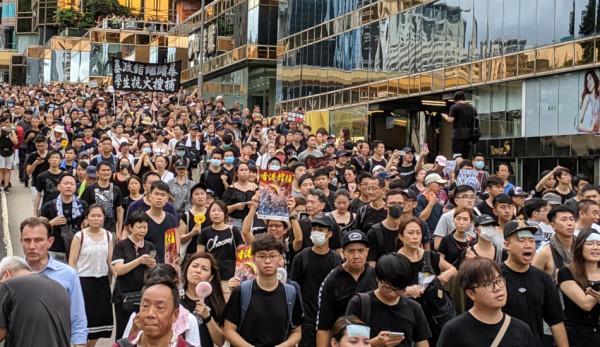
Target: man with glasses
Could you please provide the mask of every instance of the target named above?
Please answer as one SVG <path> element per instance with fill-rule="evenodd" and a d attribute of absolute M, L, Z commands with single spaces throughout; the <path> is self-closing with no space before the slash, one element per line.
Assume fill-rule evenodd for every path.
<path fill-rule="evenodd" d="M 453 203 L 456 208 L 462 207 L 473 211 L 476 200 L 476 193 L 473 187 L 466 185 L 460 185 L 455 188 L 453 196 Z M 440 218 L 434 232 L 434 249 L 438 249 L 442 238 L 450 234 L 455 230 L 454 219 L 454 210 L 447 211 Z M 473 225 L 472 223 L 467 231 L 468 235 L 475 237 L 475 234 Z"/>
<path fill-rule="evenodd" d="M 411 276 L 412 270 L 410 261 L 405 256 L 395 253 L 390 253 L 379 258 L 375 267 L 375 271 L 378 285 L 376 289 L 365 293 L 359 293 L 350 300 L 346 312 L 346 316 L 355 315 L 370 327 L 371 346 L 393 346 L 401 345 L 421 347 L 429 346 L 428 340 L 431 336 L 424 312 L 419 303 L 404 296 L 404 290 L 412 280 Z"/>
<path fill-rule="evenodd" d="M 461 265 L 458 275 L 458 280 L 465 293 L 473 303 L 473 307 L 445 324 L 442 330 L 437 343 L 437 347 L 466 347 L 497 346 L 534 346 L 534 337 L 529 327 L 522 321 L 506 314 L 501 310 L 506 304 L 507 297 L 506 286 L 506 281 L 501 275 L 501 270 L 493 260 L 481 257 L 477 257 L 466 261 Z"/>
<path fill-rule="evenodd" d="M 252 243 L 252 249 L 254 253 L 254 260 L 258 273 L 256 279 L 243 282 L 240 286 L 234 289 L 224 311 L 224 334 L 226 339 L 233 346 L 295 346 L 301 341 L 301 325 L 303 321 L 303 311 L 300 295 L 293 286 L 278 280 L 278 268 L 283 252 L 283 243 L 269 233 L 257 235 Z"/>
<path fill-rule="evenodd" d="M 506 280 L 508 297 L 504 312 L 522 320 L 529 325 L 534 335 L 532 347 L 553 346 L 552 342 L 544 341 L 544 334 L 543 321 L 547 322 L 551 329 L 555 345 L 559 347 L 569 346 L 564 323 L 564 317 L 556 287 L 550 275 L 535 267 L 531 266 L 535 253 L 535 241 L 534 234 L 538 229 L 515 220 L 507 223 L 504 227 L 505 248 L 508 254 L 508 258 L 501 266 L 502 274 Z"/>

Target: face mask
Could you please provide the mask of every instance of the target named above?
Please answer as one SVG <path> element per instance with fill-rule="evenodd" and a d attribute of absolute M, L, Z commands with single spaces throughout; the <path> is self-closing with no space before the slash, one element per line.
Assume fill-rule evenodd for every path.
<path fill-rule="evenodd" d="M 483 161 L 475 161 L 474 164 L 475 168 L 479 169 L 480 170 L 484 168 L 485 164 Z"/>
<path fill-rule="evenodd" d="M 234 163 L 235 158 L 233 157 L 226 157 L 225 156 L 224 161 L 226 164 L 230 164 L 230 165 Z"/>
<path fill-rule="evenodd" d="M 152 150 L 150 147 L 144 147 L 143 150 L 144 153 L 149 154 L 153 151 Z"/>
<path fill-rule="evenodd" d="M 327 234 L 319 231 L 313 230 L 311 233 L 310 238 L 314 245 L 316 246 L 320 246 L 324 245 L 327 240 L 326 235 Z"/>
<path fill-rule="evenodd" d="M 479 236 L 484 240 L 491 242 L 496 234 L 496 230 L 495 226 L 481 226 L 480 228 L 480 232 Z"/>
<path fill-rule="evenodd" d="M 270 165 L 268 169 L 271 170 L 276 171 L 280 170 L 281 167 L 278 165 Z"/>
<path fill-rule="evenodd" d="M 131 166 L 129 164 L 125 163 L 124 163 L 120 165 L 121 169 L 127 169 Z"/>
<path fill-rule="evenodd" d="M 221 160 L 219 159 L 211 159 L 211 165 L 215 167 L 217 167 L 221 165 Z"/>
<path fill-rule="evenodd" d="M 392 205 L 388 207 L 388 213 L 392 218 L 396 219 L 400 217 L 403 211 L 403 207 L 398 205 Z"/>
<path fill-rule="evenodd" d="M 185 155 L 186 151 L 184 150 L 179 150 L 177 151 L 176 152 L 177 156 L 182 157 Z"/>

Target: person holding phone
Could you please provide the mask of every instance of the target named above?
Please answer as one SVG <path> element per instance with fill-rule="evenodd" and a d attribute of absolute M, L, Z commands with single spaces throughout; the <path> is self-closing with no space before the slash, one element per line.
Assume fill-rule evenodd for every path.
<path fill-rule="evenodd" d="M 572 264 L 558 270 L 558 283 L 564 299 L 565 322 L 569 343 L 571 347 L 600 345 L 600 332 L 598 328 L 600 324 L 600 234 L 592 228 L 580 231 L 575 241 Z"/>
<path fill-rule="evenodd" d="M 144 239 L 148 231 L 148 216 L 142 211 L 135 211 L 130 214 L 126 224 L 129 234 L 127 238 L 118 242 L 114 248 L 111 265 L 113 273 L 117 276 L 113 294 L 113 302 L 115 310 L 116 326 L 116 337 L 118 338 L 122 336 L 131 313 L 136 312 L 139 307 L 139 296 L 144 283 L 144 276 L 147 269 L 156 266 L 156 251 L 154 245 L 150 242 Z"/>

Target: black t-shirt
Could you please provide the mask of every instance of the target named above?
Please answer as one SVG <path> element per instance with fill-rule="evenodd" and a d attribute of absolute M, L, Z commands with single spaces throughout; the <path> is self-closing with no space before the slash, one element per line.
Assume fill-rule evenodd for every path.
<path fill-rule="evenodd" d="M 297 148 L 292 142 L 284 147 L 284 151 L 288 158 L 297 156 L 306 149 L 306 144 L 305 146 L 302 142 Z"/>
<path fill-rule="evenodd" d="M 357 281 L 340 265 L 330 272 L 321 285 L 317 318 L 317 328 L 320 330 L 331 330 L 336 319 L 344 315 L 350 299 L 357 293 L 367 292 L 377 288 L 377 283 L 374 269 L 367 265 Z"/>
<path fill-rule="evenodd" d="M 354 228 L 367 233 L 370 227 L 375 224 L 382 222 L 387 216 L 387 211 L 385 207 L 378 209 L 373 208 L 370 204 L 362 207 L 358 210 L 356 218 Z"/>
<path fill-rule="evenodd" d="M 484 214 L 489 216 L 492 217 L 497 223 L 497 217 L 493 211 L 493 209 L 492 207 L 488 205 L 488 204 L 485 200 L 480 203 L 476 205 L 476 207 L 482 215 Z"/>
<path fill-rule="evenodd" d="M 195 224 L 194 218 L 195 218 L 194 214 L 189 210 L 183 213 L 181 217 L 181 221 L 185 223 L 187 227 L 188 234 L 194 228 Z M 195 234 L 190 240 L 187 246 L 186 255 L 191 255 L 195 254 L 197 250 L 198 238 L 199 234 Z M 206 218 L 202 225 L 204 227 L 210 226 L 212 223 L 208 215 L 206 213 L 205 218 Z"/>
<path fill-rule="evenodd" d="M 572 190 L 565 194 L 559 193 L 561 192 L 555 191 L 555 193 L 556 193 L 560 196 L 563 204 L 569 199 L 575 197 L 576 195 L 576 193 Z"/>
<path fill-rule="evenodd" d="M 505 318 L 495 324 L 488 324 L 481 322 L 476 319 L 468 312 L 464 313 L 446 323 L 442 329 L 440 336 L 437 342 L 437 347 L 475 347 L 490 346 L 500 330 Z M 530 347 L 535 345 L 535 339 L 529 327 L 522 321 L 515 317 L 511 317 L 511 321 L 505 334 L 498 347 Z"/>
<path fill-rule="evenodd" d="M 114 291 L 113 300 L 114 303 L 120 303 L 122 300 L 122 294 L 124 293 L 141 291 L 144 284 L 144 279 L 145 273 L 150 269 L 145 265 L 139 265 L 129 272 L 123 275 L 117 277 Z M 128 238 L 120 241 L 115 245 L 112 257 L 112 264 L 122 261 L 123 264 L 127 264 L 136 259 L 142 255 L 151 253 L 149 252 L 155 249 L 154 245 L 149 241 L 145 241 L 143 248 L 139 248 Z"/>
<path fill-rule="evenodd" d="M 411 262 L 412 275 L 412 279 L 408 286 L 418 284 L 418 276 L 419 272 L 422 272 L 425 264 L 426 260 L 427 253 L 429 253 L 429 258 L 430 264 L 435 274 L 438 275 L 441 273 L 440 266 L 439 268 L 440 257 L 439 253 L 435 252 L 436 251 L 425 250 L 421 259 L 415 262 Z"/>
<path fill-rule="evenodd" d="M 600 325 L 600 303 L 598 303 L 589 311 L 584 311 L 566 295 L 563 294 L 565 319 L 565 325 L 569 327 L 581 327 L 598 328 Z M 562 282 L 571 281 L 576 281 L 571 271 L 568 267 L 561 267 L 558 272 L 558 280 L 559 286 Z"/>
<path fill-rule="evenodd" d="M 81 230 L 81 225 L 85 217 L 88 206 L 86 202 L 82 200 L 78 200 L 81 205 L 81 213 L 77 218 L 73 218 L 72 203 L 62 203 L 62 213 L 65 217 L 67 221 L 65 225 L 53 227 L 49 234 L 54 237 L 54 241 L 49 251 L 60 252 L 66 252 L 66 248 L 71 246 L 66 244 L 65 246 L 60 232 L 66 228 L 74 234 Z M 56 207 L 57 200 L 53 199 L 44 204 L 41 209 L 40 214 L 49 220 L 56 218 L 59 215 Z"/>
<path fill-rule="evenodd" d="M 506 278 L 507 296 L 507 303 L 503 309 L 504 312 L 525 322 L 531 328 L 536 341 L 530 346 L 542 346 L 542 341 L 544 333 L 543 328 L 543 320 L 551 326 L 564 321 L 564 317 L 559 298 L 557 289 L 550 275 L 539 269 L 531 265 L 525 273 L 519 273 L 512 270 L 503 263 L 501 265 L 502 275 Z"/>
<path fill-rule="evenodd" d="M 305 248 L 294 257 L 291 268 L 290 279 L 296 282 L 300 285 L 303 299 L 305 315 L 305 323 L 315 326 L 318 307 L 318 295 L 321 284 L 327 275 L 342 262 L 341 257 L 334 251 L 330 250 L 327 254 L 323 255 L 317 254 L 310 248 Z"/>
<path fill-rule="evenodd" d="M 7 335 L 5 346 L 10 347 L 34 346 L 57 347 L 70 346 L 71 331 L 70 300 L 67 292 L 61 284 L 40 273 L 35 273 L 28 275 L 12 278 L 0 284 L 0 327 L 7 329 Z"/>
<path fill-rule="evenodd" d="M 355 213 L 363 206 L 369 204 L 369 203 L 362 200 L 358 198 L 354 198 L 350 204 L 349 211 L 353 213 Z"/>
<path fill-rule="evenodd" d="M 463 136 L 457 137 L 457 129 L 471 129 L 473 126 L 474 119 L 477 115 L 477 112 L 474 107 L 469 104 L 465 103 L 456 103 L 450 107 L 449 116 L 454 118 L 453 124 L 455 132 L 454 138 L 461 139 L 468 138 Z"/>
<path fill-rule="evenodd" d="M 401 187 L 406 189 L 416 181 L 416 174 L 415 170 L 416 164 L 415 165 L 414 163 L 409 166 L 404 166 L 400 165 L 397 170 L 401 181 Z"/>
<path fill-rule="evenodd" d="M 106 187 L 101 187 L 98 182 L 87 187 L 81 197 L 84 200 L 91 206 L 93 204 L 98 204 L 102 206 L 105 212 L 104 228 L 112 231 L 116 224 L 117 210 L 118 207 L 123 205 L 123 196 L 118 186 L 111 183 Z"/>
<path fill-rule="evenodd" d="M 259 347 L 275 346 L 285 341 L 290 333 L 288 325 L 288 314 L 287 309 L 286 296 L 283 284 L 279 283 L 276 289 L 270 292 L 265 291 L 259 287 L 255 280 L 252 285 L 252 291 L 250 303 L 243 322 L 240 322 L 241 318 L 241 286 L 234 289 L 226 306 L 224 314 L 225 319 L 239 327 L 237 331 L 244 340 L 254 346 Z M 296 295 L 296 301 L 293 306 L 292 320 L 293 326 L 299 326 L 303 320 L 302 304 L 300 300 L 300 295 Z"/>
<path fill-rule="evenodd" d="M 49 171 L 44 171 L 37 176 L 34 183 L 37 191 L 43 193 L 42 205 L 51 200 L 56 198 L 60 194 L 57 187 L 60 179 L 63 173 L 61 172 L 57 174 L 54 174 Z"/>
<path fill-rule="evenodd" d="M 232 182 L 232 178 L 224 169 L 216 173 L 210 170 L 206 170 L 200 177 L 200 183 L 204 184 L 207 188 L 212 190 L 214 193 L 214 197 L 221 199 L 225 190 L 225 187 L 221 178 L 222 175 L 224 174 L 228 176 L 228 183 L 231 184 Z"/>
<path fill-rule="evenodd" d="M 156 259 L 158 263 L 165 263 L 165 235 L 167 231 L 174 228 L 176 229 L 179 225 L 178 219 L 175 216 L 168 212 L 165 212 L 165 216 L 163 220 L 160 224 L 156 223 L 148 214 L 148 232 L 146 236 L 145 235 L 145 240 L 150 241 L 154 245 L 157 252 Z"/>
<path fill-rule="evenodd" d="M 250 201 L 254 195 L 256 191 L 248 191 L 244 192 L 234 187 L 229 187 L 224 193 L 222 199 L 227 205 L 233 205 L 237 203 Z M 236 219 L 244 219 L 247 215 L 249 211 L 248 205 L 241 210 L 236 210 L 230 213 L 229 212 L 229 216 Z"/>
<path fill-rule="evenodd" d="M 44 156 L 44 161 L 36 167 L 33 171 L 31 175 L 32 179 L 32 183 L 33 181 L 34 185 L 38 175 L 45 171 L 49 170 L 49 165 L 47 159 L 47 153 L 45 158 Z M 40 157 L 38 152 L 36 151 L 35 151 L 27 158 L 26 162 L 26 166 L 29 165 L 33 165 L 34 162 Z"/>
<path fill-rule="evenodd" d="M 369 248 L 368 261 L 377 261 L 381 256 L 398 250 L 398 236 L 399 230 L 391 230 L 387 228 L 381 223 L 377 223 L 370 228 L 367 234 Z"/>
<path fill-rule="evenodd" d="M 373 168 L 374 168 L 379 165 L 385 168 L 387 165 L 387 161 L 384 157 L 380 160 L 376 160 L 375 158 L 371 157 L 366 162 L 363 169 L 368 173 L 372 173 Z"/>
<path fill-rule="evenodd" d="M 237 227 L 229 227 L 223 230 L 215 230 L 213 226 L 209 226 L 204 228 L 203 228 L 198 238 L 198 244 L 204 246 L 207 252 L 211 253 L 216 259 L 219 265 L 219 270 L 222 280 L 228 280 L 235 275 L 236 251 L 237 247 L 244 244 L 244 243 L 241 233 Z"/>
<path fill-rule="evenodd" d="M 465 241 L 460 241 L 455 238 L 454 235 L 455 232 L 452 233 L 443 237 L 440 243 L 438 251 L 444 255 L 446 261 L 456 266 L 463 250 L 472 244 L 474 240 L 467 236 Z"/>
<path fill-rule="evenodd" d="M 314 245 L 310 239 L 311 232 L 312 230 L 312 226 L 310 218 L 303 218 L 298 221 L 303 234 L 302 249 L 311 247 Z M 338 226 L 333 217 L 329 214 L 324 214 L 331 219 L 334 226 L 332 232 L 332 236 L 328 242 L 330 249 L 336 250 L 341 248 L 341 241 L 342 235 L 340 235 L 340 231 Z M 292 249 L 291 246 L 295 238 L 291 233 L 289 240 L 290 249 Z"/>
<path fill-rule="evenodd" d="M 370 333 L 372 338 L 376 337 L 381 331 L 400 332 L 404 333 L 405 340 L 396 346 L 410 347 L 415 343 L 429 339 L 431 335 L 424 312 L 419 303 L 409 298 L 401 296 L 399 302 L 395 305 L 391 306 L 383 303 L 376 297 L 373 291 L 367 294 L 370 300 L 370 317 L 362 317 L 362 309 L 360 297 L 356 294 L 349 302 L 346 312 L 346 316 L 351 315 L 357 316 L 371 328 Z"/>

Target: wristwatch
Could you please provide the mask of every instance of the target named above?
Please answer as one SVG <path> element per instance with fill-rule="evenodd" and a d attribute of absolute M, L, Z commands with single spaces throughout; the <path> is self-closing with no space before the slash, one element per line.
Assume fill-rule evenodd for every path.
<path fill-rule="evenodd" d="M 210 315 L 206 318 L 203 318 L 203 320 L 204 324 L 208 324 L 212 319 L 212 314 L 208 314 Z"/>

